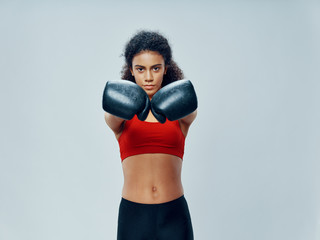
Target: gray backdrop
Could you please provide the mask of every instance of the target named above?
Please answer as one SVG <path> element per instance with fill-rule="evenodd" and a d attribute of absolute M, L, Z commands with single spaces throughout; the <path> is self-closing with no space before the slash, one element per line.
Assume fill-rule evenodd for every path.
<path fill-rule="evenodd" d="M 198 116 L 187 137 L 183 171 L 183 183 L 192 218 L 196 240 L 320 240 L 320 205 L 319 150 L 320 134 L 319 121 L 320 1 L 173 1 L 17 1 L 1 0 L 0 5 L 1 128 L 0 197 L 0 240 L 26 240 L 115 239 L 118 209 L 123 181 L 118 145 L 111 131 L 105 124 L 101 101 L 105 81 L 119 78 L 123 60 L 120 55 L 127 40 L 139 29 L 158 30 L 168 37 L 173 49 L 174 59 L 184 71 L 187 78 L 193 81 L 199 100 Z"/>

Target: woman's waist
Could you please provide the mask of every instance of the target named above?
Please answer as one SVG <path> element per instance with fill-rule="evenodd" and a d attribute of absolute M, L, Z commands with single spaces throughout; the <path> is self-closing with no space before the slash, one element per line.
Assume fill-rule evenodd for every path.
<path fill-rule="evenodd" d="M 166 191 L 173 189 L 179 188 L 183 185 L 182 184 L 180 176 L 165 175 L 167 176 L 158 177 L 150 176 L 146 177 L 146 176 L 125 177 L 124 180 L 124 185 L 123 185 L 125 188 L 134 189 L 141 192 L 149 191 L 149 189 L 154 189 L 155 187 L 159 190 Z"/>
<path fill-rule="evenodd" d="M 180 180 L 176 179 L 174 180 L 166 179 L 162 181 L 154 181 L 139 182 L 125 181 L 123 187 L 122 193 L 122 197 L 128 200 L 136 202 L 145 203 L 160 203 L 170 201 L 179 197 L 184 193 L 182 184 Z"/>

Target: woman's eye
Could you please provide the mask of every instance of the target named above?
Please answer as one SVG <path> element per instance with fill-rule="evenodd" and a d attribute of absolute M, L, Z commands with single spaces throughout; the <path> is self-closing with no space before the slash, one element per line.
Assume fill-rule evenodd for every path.
<path fill-rule="evenodd" d="M 159 70 L 159 67 L 155 67 L 154 70 L 157 71 Z"/>
<path fill-rule="evenodd" d="M 139 72 L 143 71 L 143 69 L 141 68 L 137 68 L 138 73 Z"/>

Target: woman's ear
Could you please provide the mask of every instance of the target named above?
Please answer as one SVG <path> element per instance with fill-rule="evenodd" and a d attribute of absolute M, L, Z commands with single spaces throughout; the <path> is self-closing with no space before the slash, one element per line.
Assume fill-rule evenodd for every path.
<path fill-rule="evenodd" d="M 133 76 L 134 76 L 133 71 L 131 67 L 129 67 L 130 71 L 132 75 Z"/>

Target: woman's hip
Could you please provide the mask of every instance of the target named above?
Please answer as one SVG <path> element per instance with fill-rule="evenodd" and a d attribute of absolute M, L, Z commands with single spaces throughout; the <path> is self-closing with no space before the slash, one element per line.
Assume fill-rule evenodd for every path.
<path fill-rule="evenodd" d="M 193 232 L 190 214 L 187 202 L 183 194 L 181 197 L 164 203 L 154 204 L 147 204 L 134 202 L 123 198 L 121 200 L 119 209 L 118 226 L 118 239 L 122 239 L 126 240 L 133 239 L 139 240 L 140 239 L 166 239 L 168 240 L 173 239 L 177 240 L 182 239 L 193 239 Z"/>

